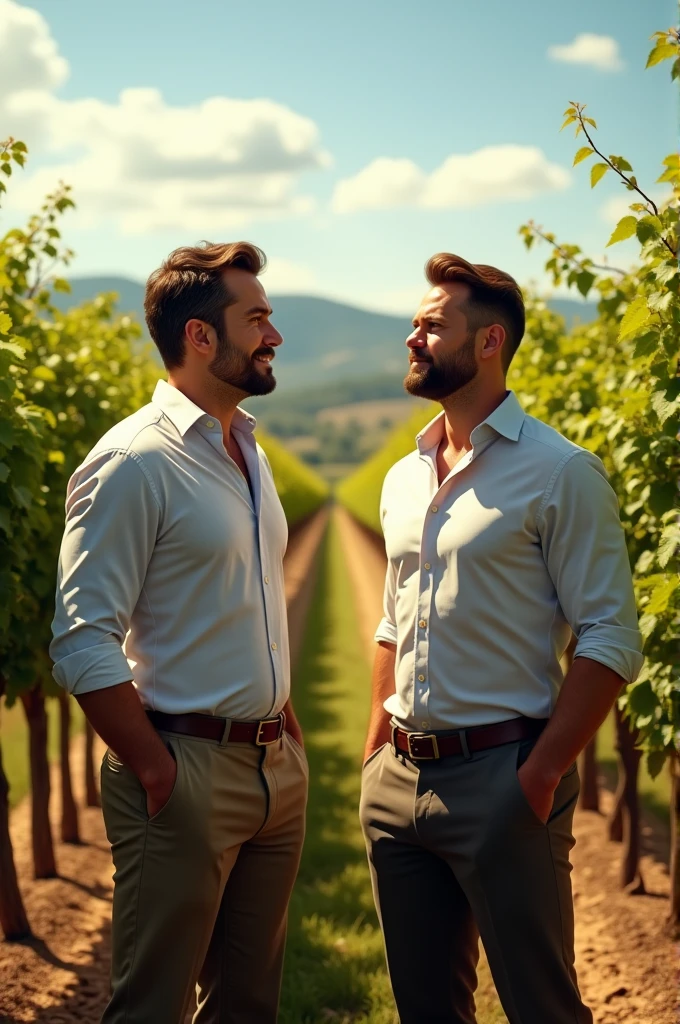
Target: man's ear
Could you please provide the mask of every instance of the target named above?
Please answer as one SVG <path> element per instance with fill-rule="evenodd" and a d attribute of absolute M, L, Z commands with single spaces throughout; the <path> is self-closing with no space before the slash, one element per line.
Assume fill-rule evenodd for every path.
<path fill-rule="evenodd" d="M 184 336 L 185 344 L 192 347 L 198 353 L 204 355 L 210 354 L 214 343 L 214 329 L 204 322 L 197 319 L 190 319 L 185 325 L 185 334 Z"/>
<path fill-rule="evenodd" d="M 487 359 L 499 354 L 506 340 L 506 332 L 502 325 L 498 324 L 493 324 L 488 328 L 481 351 L 481 358 Z"/>

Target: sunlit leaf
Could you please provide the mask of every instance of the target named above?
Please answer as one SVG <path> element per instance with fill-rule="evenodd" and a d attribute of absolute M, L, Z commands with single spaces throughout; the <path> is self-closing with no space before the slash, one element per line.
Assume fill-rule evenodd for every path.
<path fill-rule="evenodd" d="M 622 218 L 618 223 L 607 244 L 607 247 L 632 237 L 635 233 L 638 219 L 631 215 Z"/>
<path fill-rule="evenodd" d="M 610 168 L 607 164 L 602 162 L 596 164 L 591 167 L 591 187 L 595 187 L 599 181 L 600 181 Z"/>
<path fill-rule="evenodd" d="M 579 149 L 574 157 L 573 166 L 575 166 L 592 155 L 593 155 L 594 151 L 591 146 L 586 146 Z"/>
<path fill-rule="evenodd" d="M 654 66 L 667 59 L 671 59 L 678 56 L 678 45 L 674 43 L 660 43 L 650 53 L 646 65 L 646 69 Z"/>
<path fill-rule="evenodd" d="M 623 340 L 636 334 L 649 323 L 652 315 L 648 307 L 646 297 L 640 296 L 629 304 L 623 317 L 619 329 L 619 340 Z"/>

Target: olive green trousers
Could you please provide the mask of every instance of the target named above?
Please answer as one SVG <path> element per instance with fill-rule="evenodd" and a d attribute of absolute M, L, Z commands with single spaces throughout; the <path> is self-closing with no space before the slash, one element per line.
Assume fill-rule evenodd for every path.
<path fill-rule="evenodd" d="M 195 1024 L 274 1024 L 277 1018 L 289 899 L 297 872 L 303 843 L 308 771 L 304 750 L 287 734 L 267 748 L 237 743 L 221 745 L 213 741 L 160 732 L 177 763 L 177 779 L 171 797 L 158 814 L 148 818 L 145 791 L 132 771 L 108 751 L 102 765 L 102 806 L 114 864 L 111 996 L 101 1024 L 181 1024 L 197 1001 Z"/>
<path fill-rule="evenodd" d="M 517 776 L 517 768 L 528 755 L 534 740 L 510 743 L 471 755 L 414 763 L 385 745 L 364 766 L 360 816 L 369 854 L 375 900 L 383 930 L 390 975 L 401 1024 L 475 1024 L 476 971 L 480 933 L 501 1003 L 510 1024 L 592 1024 L 592 1016 L 581 1000 L 574 970 L 574 932 L 569 853 L 573 845 L 572 818 L 580 784 L 575 764 L 559 783 L 548 824 L 543 824 L 527 802 Z"/>

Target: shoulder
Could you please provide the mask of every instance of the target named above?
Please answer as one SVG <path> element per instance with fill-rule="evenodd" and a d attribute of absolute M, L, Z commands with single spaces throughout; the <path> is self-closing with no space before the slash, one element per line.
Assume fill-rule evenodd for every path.
<path fill-rule="evenodd" d="M 118 451 L 137 455 L 141 457 L 162 447 L 163 433 L 160 424 L 165 418 L 161 410 L 151 404 L 147 404 L 136 412 L 122 420 L 107 431 L 87 455 L 83 463 L 84 466 L 92 457 L 98 457 L 106 452 Z"/>
<path fill-rule="evenodd" d="M 166 438 L 160 423 L 165 419 L 162 412 L 152 404 L 148 404 L 133 414 L 116 424 L 101 437 L 72 475 L 72 482 L 95 476 L 102 480 L 107 479 L 115 474 L 119 483 L 123 484 L 124 477 L 132 481 L 145 476 L 155 495 L 153 464 L 162 455 Z"/>
<path fill-rule="evenodd" d="M 607 480 L 607 474 L 601 461 L 594 453 L 570 440 L 558 431 L 542 421 L 527 415 L 524 420 L 520 436 L 519 443 L 525 454 L 534 464 L 539 464 L 548 475 L 547 482 L 555 475 L 559 475 L 569 467 L 569 475 L 590 475 L 594 470 Z"/>
<path fill-rule="evenodd" d="M 418 450 L 416 448 L 400 459 L 389 468 L 385 476 L 383 486 L 384 491 L 396 485 L 400 485 L 412 479 L 414 474 L 418 469 L 420 465 L 420 456 Z"/>

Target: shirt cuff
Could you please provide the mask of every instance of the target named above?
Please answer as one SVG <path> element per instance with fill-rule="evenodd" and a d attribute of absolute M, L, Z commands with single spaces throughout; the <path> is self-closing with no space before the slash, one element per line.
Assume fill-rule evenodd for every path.
<path fill-rule="evenodd" d="M 630 684 L 636 680 L 643 666 L 644 658 L 641 652 L 642 640 L 639 631 L 623 627 L 608 625 L 588 628 L 578 639 L 573 657 L 586 657 L 610 668 Z"/>
<path fill-rule="evenodd" d="M 376 642 L 381 641 L 396 645 L 397 643 L 397 631 L 396 626 L 386 618 L 383 617 L 374 636 Z"/>
<path fill-rule="evenodd" d="M 56 682 L 71 694 L 80 694 L 106 688 L 133 680 L 133 674 L 120 645 L 110 642 L 72 653 L 55 663 L 52 671 Z"/>

